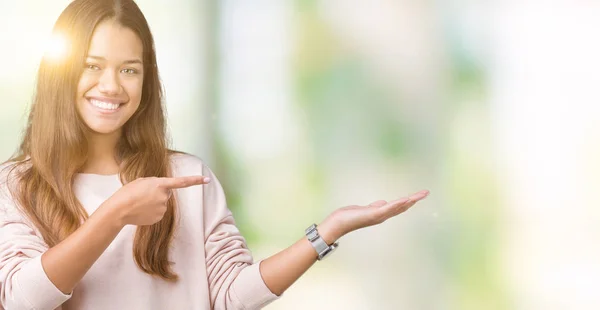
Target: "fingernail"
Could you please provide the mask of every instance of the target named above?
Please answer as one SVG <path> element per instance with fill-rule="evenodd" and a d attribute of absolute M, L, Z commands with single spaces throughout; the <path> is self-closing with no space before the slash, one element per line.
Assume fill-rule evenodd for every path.
<path fill-rule="evenodd" d="M 211 180 L 212 179 L 208 177 L 204 177 L 204 181 L 205 183 L 209 183 Z"/>

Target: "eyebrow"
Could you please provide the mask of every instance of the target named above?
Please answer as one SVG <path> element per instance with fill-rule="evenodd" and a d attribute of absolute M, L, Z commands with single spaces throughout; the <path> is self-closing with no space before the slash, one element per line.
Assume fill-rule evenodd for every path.
<path fill-rule="evenodd" d="M 124 61 L 124 64 L 143 64 L 141 60 L 137 59 L 131 59 L 133 60 L 128 60 Z M 87 55 L 87 58 L 90 58 L 98 60 L 106 61 L 107 60 L 103 57 L 91 55 Z"/>

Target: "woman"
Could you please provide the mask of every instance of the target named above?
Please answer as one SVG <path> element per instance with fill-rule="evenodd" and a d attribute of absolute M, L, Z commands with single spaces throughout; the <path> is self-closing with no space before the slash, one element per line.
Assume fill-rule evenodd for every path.
<path fill-rule="evenodd" d="M 379 200 L 367 206 L 350 206 L 338 209 L 317 226 L 307 230 L 307 236 L 281 252 L 255 264 L 226 204 L 223 190 L 214 174 L 199 158 L 168 150 L 161 90 L 156 63 L 153 39 L 144 16 L 132 0 L 76 0 L 69 5 L 57 20 L 53 33 L 70 43 L 66 53 L 58 57 L 45 56 L 40 66 L 34 101 L 19 154 L 0 166 L 0 309 L 258 309 L 276 299 L 313 264 L 335 248 L 337 239 L 354 230 L 380 223 L 402 212 L 427 196 L 427 190 L 390 202 Z"/>

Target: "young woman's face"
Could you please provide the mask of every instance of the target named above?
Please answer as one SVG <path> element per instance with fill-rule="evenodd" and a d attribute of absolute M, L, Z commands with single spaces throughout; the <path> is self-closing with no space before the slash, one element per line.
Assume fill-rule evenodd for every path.
<path fill-rule="evenodd" d="M 97 26 L 93 34 L 82 74 L 78 84 L 77 97 L 77 110 L 88 127 L 94 132 L 100 134 L 120 134 L 122 127 L 130 118 L 139 107 L 142 94 L 143 78 L 143 46 L 141 41 L 133 31 L 110 20 L 101 23 Z"/>

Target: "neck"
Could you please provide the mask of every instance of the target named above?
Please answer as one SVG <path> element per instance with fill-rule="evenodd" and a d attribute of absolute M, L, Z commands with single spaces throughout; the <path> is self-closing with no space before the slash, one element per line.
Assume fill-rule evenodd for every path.
<path fill-rule="evenodd" d="M 119 171 L 119 165 L 115 156 L 115 149 L 120 137 L 120 132 L 117 132 L 109 134 L 104 134 L 92 133 L 88 135 L 88 156 L 86 162 L 81 170 L 82 173 L 88 173 L 108 175 L 113 174 L 117 174 Z"/>

